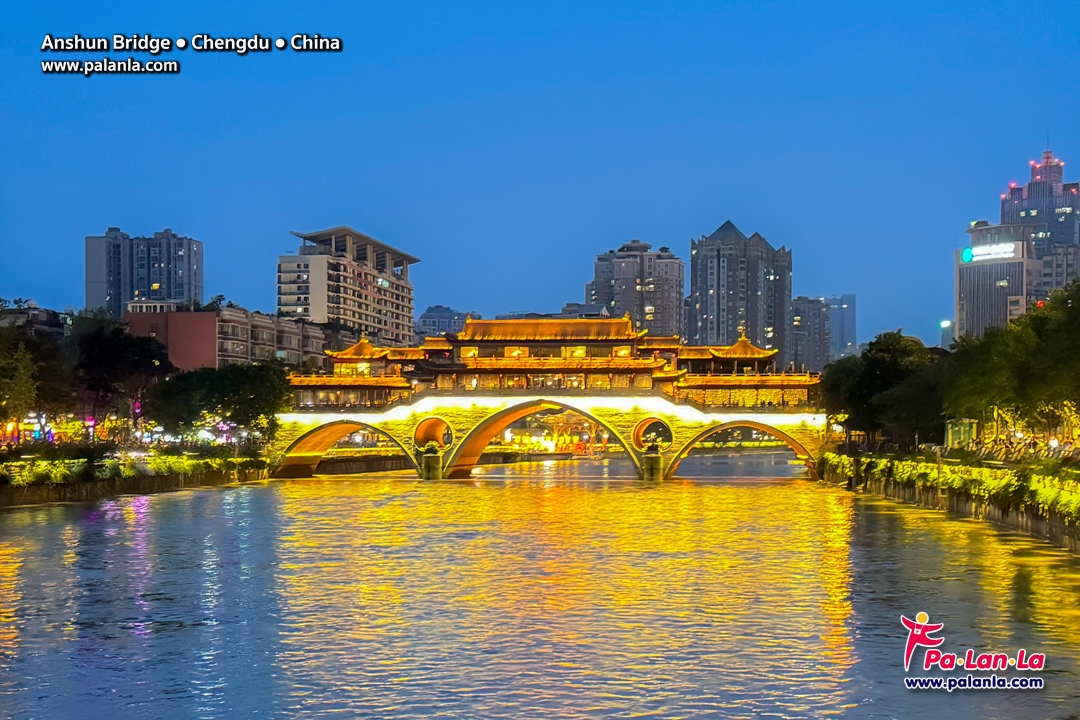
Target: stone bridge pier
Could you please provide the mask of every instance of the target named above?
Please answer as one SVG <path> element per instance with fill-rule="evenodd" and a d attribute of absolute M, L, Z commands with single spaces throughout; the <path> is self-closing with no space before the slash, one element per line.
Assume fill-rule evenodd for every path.
<path fill-rule="evenodd" d="M 605 428 L 611 441 L 622 443 L 640 478 L 660 481 L 674 476 L 681 461 L 696 444 L 718 431 L 731 427 L 745 427 L 767 432 L 787 444 L 812 471 L 826 440 L 826 419 L 823 413 L 778 409 L 764 412 L 749 408 L 732 408 L 710 413 L 689 405 L 677 404 L 664 397 L 561 397 L 435 396 L 421 397 L 412 403 L 377 411 L 301 412 L 280 414 L 281 429 L 268 454 L 278 461 L 275 477 L 305 477 L 313 475 L 323 455 L 341 439 L 363 428 L 381 432 L 405 453 L 420 477 L 468 478 L 487 445 L 513 423 L 541 410 L 567 410 L 578 414 Z M 425 457 L 422 448 L 439 448 Z"/>

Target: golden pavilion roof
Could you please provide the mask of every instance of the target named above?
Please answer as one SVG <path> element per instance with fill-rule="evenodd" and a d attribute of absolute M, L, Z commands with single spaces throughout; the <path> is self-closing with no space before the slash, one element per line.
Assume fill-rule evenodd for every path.
<path fill-rule="evenodd" d="M 453 345 L 442 336 L 426 336 L 420 348 L 424 350 L 449 351 L 453 349 Z"/>
<path fill-rule="evenodd" d="M 679 350 L 682 346 L 682 340 L 679 335 L 669 336 L 652 336 L 646 335 L 639 340 L 638 345 L 639 349 L 646 350 Z"/>
<path fill-rule="evenodd" d="M 768 350 L 757 347 L 751 343 L 743 332 L 740 338 L 733 345 L 725 347 L 715 348 L 717 352 L 717 357 L 724 358 L 751 359 L 762 359 L 774 356 L 779 351 L 776 349 Z"/>
<path fill-rule="evenodd" d="M 365 336 L 352 346 L 342 351 L 326 351 L 327 355 L 335 362 L 358 362 L 382 359 L 393 360 L 424 360 L 424 349 L 430 349 L 426 345 L 421 347 L 379 347 L 372 344 Z"/>
<path fill-rule="evenodd" d="M 394 348 L 389 348 L 386 357 L 389 360 L 417 361 L 425 358 L 425 347 L 396 347 Z"/>
<path fill-rule="evenodd" d="M 458 342 L 548 342 L 635 341 L 644 335 L 645 331 L 636 331 L 630 318 L 626 316 L 622 318 L 556 318 L 489 320 L 477 320 L 466 318 L 464 328 L 455 335 Z"/>
<path fill-rule="evenodd" d="M 773 357 L 779 351 L 775 349 L 768 350 L 756 347 L 746 336 L 745 332 L 740 329 L 740 338 L 733 344 L 729 346 L 683 346 L 678 349 L 678 356 L 679 360 L 712 359 L 739 359 L 760 360 Z"/>
<path fill-rule="evenodd" d="M 382 358 L 387 355 L 389 348 L 377 347 L 372 344 L 364 335 L 353 346 L 341 351 L 326 351 L 326 354 L 332 358 L 345 361 L 352 360 L 369 360 Z"/>
<path fill-rule="evenodd" d="M 681 388 L 712 388 L 757 387 L 788 388 L 792 389 L 808 387 L 816 385 L 820 382 L 820 375 L 807 373 L 782 373 L 764 374 L 754 373 L 744 374 L 733 374 L 697 375 L 689 374 L 676 382 L 677 386 Z"/>
<path fill-rule="evenodd" d="M 302 387 L 351 387 L 390 388 L 407 389 L 411 387 L 410 380 L 400 376 L 353 376 L 331 375 L 294 375 L 290 377 L 290 385 Z"/>
<path fill-rule="evenodd" d="M 613 372 L 651 372 L 664 366 L 667 362 L 661 358 L 640 358 L 636 357 L 622 358 L 600 357 L 585 358 L 539 357 L 532 356 L 515 358 L 497 357 L 486 358 L 480 357 L 464 358 L 460 361 L 469 369 L 478 370 L 528 371 L 537 372 L 592 371 Z"/>

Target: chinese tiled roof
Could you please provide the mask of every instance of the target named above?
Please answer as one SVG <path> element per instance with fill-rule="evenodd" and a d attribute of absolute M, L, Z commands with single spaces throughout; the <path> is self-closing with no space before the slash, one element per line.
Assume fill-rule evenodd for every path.
<path fill-rule="evenodd" d="M 701 346 L 686 346 L 679 349 L 678 354 L 678 358 L 682 360 L 704 359 L 709 360 L 715 359 L 718 356 L 713 348 Z"/>
<path fill-rule="evenodd" d="M 358 387 L 387 388 L 407 389 L 411 387 L 409 380 L 400 376 L 367 376 L 315 375 L 295 375 L 290 378 L 290 382 L 293 386 L 304 387 Z"/>
<path fill-rule="evenodd" d="M 452 350 L 453 345 L 442 336 L 429 336 L 424 339 L 424 343 L 420 346 L 424 350 L 434 350 L 447 351 Z"/>
<path fill-rule="evenodd" d="M 595 358 L 532 357 L 510 358 L 504 357 L 488 358 L 463 358 L 461 362 L 470 370 L 502 370 L 544 372 L 582 371 L 605 372 L 651 372 L 662 367 L 666 361 L 661 358 Z"/>
<path fill-rule="evenodd" d="M 819 384 L 820 375 L 804 373 L 800 374 L 796 373 L 788 374 L 783 373 L 769 374 L 750 373 L 750 374 L 698 375 L 689 374 L 677 382 L 679 388 L 705 388 L 764 387 L 780 389 L 787 388 L 794 389 L 805 388 Z"/>
<path fill-rule="evenodd" d="M 361 339 L 352 346 L 342 351 L 327 351 L 327 355 L 337 360 L 369 360 L 385 357 L 390 348 L 383 348 L 374 346 L 366 337 L 361 337 Z"/>
<path fill-rule="evenodd" d="M 509 343 L 546 342 L 634 341 L 643 336 L 645 332 L 635 330 L 629 316 L 614 319 L 598 318 L 573 319 L 551 318 L 534 319 L 478 320 L 467 318 L 463 329 L 455 335 L 458 342 L 505 342 Z"/>
<path fill-rule="evenodd" d="M 647 335 L 639 339 L 638 348 L 642 350 L 678 350 L 681 346 L 681 339 L 678 335 L 672 336 L 651 336 Z"/>
<path fill-rule="evenodd" d="M 707 359 L 746 359 L 759 360 L 773 357 L 778 351 L 774 349 L 769 350 L 758 348 L 741 332 L 740 338 L 733 345 L 712 347 L 708 346 L 684 346 L 678 349 L 678 357 L 682 360 Z"/>
<path fill-rule="evenodd" d="M 714 348 L 717 357 L 722 358 L 753 359 L 762 359 L 774 356 L 779 351 L 775 349 L 769 350 L 759 348 L 753 345 L 744 334 L 732 346 Z"/>
<path fill-rule="evenodd" d="M 349 362 L 368 361 L 380 359 L 397 360 L 420 360 L 424 358 L 425 347 L 415 347 L 391 348 L 375 346 L 363 336 L 359 341 L 349 348 L 342 351 L 327 351 L 327 355 L 335 362 Z"/>

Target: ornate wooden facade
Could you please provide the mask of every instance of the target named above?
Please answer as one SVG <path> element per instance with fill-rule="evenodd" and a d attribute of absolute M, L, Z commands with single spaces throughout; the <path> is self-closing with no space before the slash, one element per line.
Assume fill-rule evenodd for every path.
<path fill-rule="evenodd" d="M 753 345 L 745 336 L 729 347 L 687 347 L 676 337 L 653 337 L 635 329 L 629 317 L 610 319 L 467 320 L 461 332 L 426 338 L 422 346 L 407 348 L 374 347 L 365 337 L 348 350 L 329 353 L 334 373 L 326 375 L 297 375 L 292 377 L 297 410 L 321 410 L 331 408 L 381 408 L 433 394 L 544 395 L 662 395 L 673 401 L 708 408 L 808 408 L 816 406 L 818 375 L 789 372 L 775 366 L 775 350 L 764 350 Z"/>

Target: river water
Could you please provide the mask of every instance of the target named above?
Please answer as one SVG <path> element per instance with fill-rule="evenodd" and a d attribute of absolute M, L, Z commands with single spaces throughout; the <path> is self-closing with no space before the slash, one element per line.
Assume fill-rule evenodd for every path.
<path fill-rule="evenodd" d="M 488 467 L 470 481 L 423 483 L 406 474 L 327 477 L 0 512 L 0 716 L 22 718 L 243 718 L 252 717 L 511 718 L 685 717 L 1064 718 L 1080 714 L 1080 562 L 1055 547 L 973 521 L 858 496 L 804 479 L 786 455 L 690 458 L 680 471 L 695 476 L 652 487 L 624 477 L 620 464 L 585 462 Z M 902 615 L 923 611 L 944 625 L 945 649 L 1045 652 L 1045 689 L 1029 691 L 910 691 L 904 688 Z"/>

